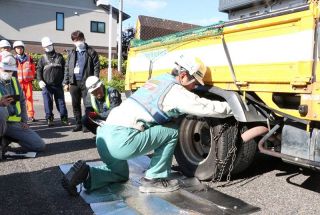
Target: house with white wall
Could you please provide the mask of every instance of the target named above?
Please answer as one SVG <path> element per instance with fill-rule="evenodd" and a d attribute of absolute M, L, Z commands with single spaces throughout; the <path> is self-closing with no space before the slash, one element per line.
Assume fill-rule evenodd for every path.
<path fill-rule="evenodd" d="M 108 53 L 108 39 L 110 33 L 108 29 L 109 18 L 112 18 L 112 52 L 115 56 L 117 52 L 117 33 L 119 10 L 113 6 L 112 12 L 112 16 L 109 16 L 109 6 L 103 5 L 97 6 L 97 0 L 8 0 L 0 0 L 0 39 L 6 39 L 11 42 L 18 40 L 24 41 L 28 52 L 42 53 L 41 44 L 40 42 L 42 37 L 49 36 L 55 44 L 56 49 L 60 52 L 62 52 L 73 47 L 70 34 L 77 29 L 84 33 L 87 43 L 94 48 L 100 53 Z M 127 14 L 122 12 L 123 21 L 131 17 Z"/>

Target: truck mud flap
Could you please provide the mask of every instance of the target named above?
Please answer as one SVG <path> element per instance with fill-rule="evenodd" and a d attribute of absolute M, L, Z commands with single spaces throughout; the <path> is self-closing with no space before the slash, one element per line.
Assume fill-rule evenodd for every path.
<path fill-rule="evenodd" d="M 195 178 L 188 178 L 181 175 L 177 172 L 173 173 L 173 177 L 179 180 L 181 186 L 180 190 L 174 192 L 161 194 L 150 194 L 140 193 L 138 189 L 142 177 L 149 164 L 150 160 L 147 156 L 144 156 L 129 160 L 130 176 L 129 182 L 123 183 L 115 183 L 93 192 L 88 193 L 83 189 L 79 195 L 88 203 L 95 214 L 170 214 L 247 214 L 255 212 L 260 209 L 248 204 L 239 199 L 226 195 L 213 189 L 208 189 Z M 73 164 L 65 164 L 60 166 L 61 171 L 65 174 Z M 101 165 L 103 162 L 87 162 L 91 166 Z"/>

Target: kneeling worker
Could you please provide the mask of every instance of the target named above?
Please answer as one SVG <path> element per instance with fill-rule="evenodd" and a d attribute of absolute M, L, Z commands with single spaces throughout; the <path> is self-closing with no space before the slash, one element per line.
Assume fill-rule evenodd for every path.
<path fill-rule="evenodd" d="M 86 81 L 86 88 L 88 89 L 88 93 L 86 99 L 86 104 L 85 116 L 82 117 L 82 123 L 84 127 L 85 127 L 93 133 L 96 134 L 96 132 L 98 125 L 91 120 L 106 120 L 112 108 L 120 105 L 122 101 L 121 99 L 121 95 L 118 90 L 111 87 L 105 87 L 98 77 L 94 76 L 89 76 Z"/>
<path fill-rule="evenodd" d="M 221 114 L 232 114 L 231 109 L 227 102 L 214 101 L 203 98 L 189 91 L 195 88 L 196 84 L 204 84 L 202 80 L 207 69 L 201 61 L 195 58 L 189 58 L 182 55 L 176 60 L 177 67 L 169 74 L 164 74 L 149 80 L 119 106 L 113 109 L 106 120 L 106 124 L 98 128 L 96 142 L 98 152 L 104 164 L 100 166 L 90 167 L 83 161 L 77 161 L 63 179 L 62 183 L 65 189 L 72 195 L 77 195 L 76 185 L 83 183 L 85 188 L 90 191 L 100 188 L 111 183 L 128 181 L 129 177 L 129 170 L 127 160 L 154 151 L 149 167 L 141 181 L 140 192 L 171 192 L 179 189 L 178 180 L 170 178 L 171 167 L 174 150 L 178 140 L 178 126 L 174 121 L 175 118 L 186 113 L 199 116 L 214 117 Z"/>
<path fill-rule="evenodd" d="M 26 108 L 26 103 L 25 98 L 19 83 L 16 78 L 12 77 L 13 71 L 17 71 L 16 60 L 10 52 L 4 51 L 2 53 L 2 58 L 0 64 L 0 133 L 0 138 L 10 138 L 18 141 L 19 145 L 23 148 L 29 151 L 35 151 L 37 152 L 45 150 L 45 143 L 37 133 L 30 129 L 27 123 L 28 118 Z"/>

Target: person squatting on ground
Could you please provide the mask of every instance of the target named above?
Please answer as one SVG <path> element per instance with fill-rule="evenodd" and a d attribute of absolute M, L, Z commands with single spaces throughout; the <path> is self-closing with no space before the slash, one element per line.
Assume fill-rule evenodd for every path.
<path fill-rule="evenodd" d="M 89 167 L 85 162 L 81 160 L 75 163 L 62 180 L 63 187 L 72 195 L 76 195 L 76 185 L 83 182 L 84 186 L 89 192 L 102 187 L 110 183 L 127 181 L 129 177 L 129 172 L 127 160 L 147 153 L 154 150 L 153 154 L 149 167 L 141 181 L 140 192 L 170 192 L 179 189 L 179 185 L 176 179 L 170 179 L 171 168 L 174 150 L 178 140 L 178 125 L 174 123 L 173 119 L 183 114 L 189 114 L 201 116 L 217 116 L 217 114 L 231 114 L 231 110 L 227 102 L 213 101 L 199 97 L 199 96 L 189 91 L 195 88 L 197 82 L 203 85 L 203 78 L 206 72 L 206 68 L 201 61 L 193 58 L 189 58 L 182 55 L 176 59 L 177 68 L 173 69 L 172 74 L 164 74 L 149 80 L 119 106 L 113 109 L 106 120 L 106 124 L 98 128 L 96 142 L 98 152 L 104 165 L 96 167 Z"/>
<path fill-rule="evenodd" d="M 12 77 L 13 71 L 17 70 L 16 64 L 16 60 L 12 54 L 6 51 L 2 53 L 2 58 L 0 64 L 0 130 L 0 134 L 2 141 L 9 138 L 17 141 L 20 146 L 24 149 L 37 152 L 44 151 L 45 147 L 45 143 L 37 133 L 30 129 L 27 123 L 27 119 L 26 103 L 25 98 L 19 83 L 15 77 Z"/>
<path fill-rule="evenodd" d="M 122 101 L 121 99 L 121 95 L 118 90 L 111 87 L 104 86 L 104 84 L 100 81 L 98 77 L 94 76 L 89 76 L 86 81 L 86 87 L 88 90 L 85 107 L 86 106 L 85 114 L 82 118 L 82 122 L 83 126 L 96 135 L 96 132 L 98 125 L 90 119 L 97 120 L 101 120 L 105 121 L 107 118 L 111 110 L 115 107 L 120 105 Z"/>
<path fill-rule="evenodd" d="M 35 65 L 31 56 L 27 55 L 25 52 L 25 46 L 23 42 L 21 41 L 15 41 L 13 44 L 13 49 L 15 50 L 16 54 L 15 59 L 16 57 L 17 67 L 17 74 L 20 85 L 24 93 L 26 100 L 28 119 L 28 121 L 32 122 L 36 122 L 34 116 L 35 114 L 33 102 L 33 88 L 32 83 L 35 77 Z"/>
<path fill-rule="evenodd" d="M 96 51 L 85 43 L 85 39 L 84 34 L 80 31 L 76 31 L 71 34 L 71 39 L 75 46 L 68 55 L 66 68 L 65 73 L 64 88 L 66 91 L 70 90 L 71 97 L 72 101 L 73 112 L 76 120 L 76 124 L 72 131 L 75 132 L 83 130 L 85 133 L 86 128 L 82 127 L 82 123 L 81 116 L 82 118 L 81 101 L 82 98 L 84 104 L 86 100 L 87 90 L 85 86 L 85 82 L 89 76 L 94 76 L 99 77 L 100 69 L 100 64 L 98 55 Z"/>
<path fill-rule="evenodd" d="M 42 90 L 46 119 L 49 127 L 54 125 L 53 121 L 54 117 L 53 112 L 53 96 L 56 106 L 56 107 L 59 112 L 62 125 L 70 125 L 68 118 L 68 114 L 66 105 L 65 100 L 63 88 L 62 84 L 64 79 L 64 73 L 65 61 L 62 54 L 56 52 L 53 44 L 49 37 L 43 37 L 41 41 L 45 53 L 39 60 L 37 67 L 37 78 L 39 82 L 39 85 Z"/>

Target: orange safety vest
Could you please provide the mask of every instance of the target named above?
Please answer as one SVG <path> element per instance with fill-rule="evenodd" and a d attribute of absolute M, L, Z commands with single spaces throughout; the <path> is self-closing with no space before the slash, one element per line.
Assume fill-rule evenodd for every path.
<path fill-rule="evenodd" d="M 35 65 L 31 62 L 32 60 L 33 59 L 29 56 L 27 56 L 27 60 L 25 62 L 21 63 L 17 60 L 17 68 L 18 80 L 20 81 L 24 81 L 28 82 L 34 80 L 35 72 Z"/>

